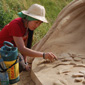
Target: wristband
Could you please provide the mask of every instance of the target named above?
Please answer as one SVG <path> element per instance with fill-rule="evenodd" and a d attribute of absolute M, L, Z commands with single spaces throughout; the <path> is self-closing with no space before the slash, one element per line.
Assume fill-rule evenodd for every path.
<path fill-rule="evenodd" d="M 45 59 L 45 53 L 43 53 L 43 59 Z"/>

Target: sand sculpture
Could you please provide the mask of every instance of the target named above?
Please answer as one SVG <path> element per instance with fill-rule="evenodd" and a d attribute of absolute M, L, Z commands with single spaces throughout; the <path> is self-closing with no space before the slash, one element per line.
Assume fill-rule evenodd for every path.
<path fill-rule="evenodd" d="M 45 36 L 39 43 L 35 45 L 33 49 L 40 51 L 46 52 L 50 51 L 54 53 L 54 54 L 58 56 L 58 60 L 54 61 L 55 62 L 51 62 L 44 60 L 43 60 L 40 58 L 36 58 L 33 62 L 32 70 L 34 74 L 34 76 L 32 77 L 36 83 L 36 85 L 70 85 L 85 85 L 85 51 L 85 0 L 75 0 L 68 5 L 61 11 L 52 27 Z M 36 76 L 37 78 L 37 79 L 33 77 Z"/>
<path fill-rule="evenodd" d="M 50 51 L 54 53 L 58 58 L 58 60 L 56 60 L 53 62 L 48 61 L 41 58 L 35 58 L 33 62 L 32 67 L 31 76 L 34 81 L 36 85 L 85 85 L 85 0 L 74 0 L 63 9 L 59 14 L 55 22 L 52 27 L 47 33 L 44 37 L 44 38 L 39 41 L 36 45 L 34 45 L 33 49 L 36 50 L 46 52 Z"/>

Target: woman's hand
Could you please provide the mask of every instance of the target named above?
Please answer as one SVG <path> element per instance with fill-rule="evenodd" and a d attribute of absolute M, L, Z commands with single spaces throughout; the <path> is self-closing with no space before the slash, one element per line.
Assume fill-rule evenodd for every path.
<path fill-rule="evenodd" d="M 57 60 L 57 57 L 51 52 L 46 52 L 48 53 L 43 53 L 43 58 L 45 59 L 49 59 L 50 61 Z"/>

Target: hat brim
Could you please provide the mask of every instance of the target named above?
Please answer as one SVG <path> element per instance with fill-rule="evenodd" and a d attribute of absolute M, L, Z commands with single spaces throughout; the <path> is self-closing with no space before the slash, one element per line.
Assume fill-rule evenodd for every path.
<path fill-rule="evenodd" d="M 37 19 L 46 23 L 48 23 L 48 22 L 45 17 L 39 16 L 38 16 L 31 14 L 24 10 L 23 12 L 22 10 L 22 13 L 33 18 Z"/>

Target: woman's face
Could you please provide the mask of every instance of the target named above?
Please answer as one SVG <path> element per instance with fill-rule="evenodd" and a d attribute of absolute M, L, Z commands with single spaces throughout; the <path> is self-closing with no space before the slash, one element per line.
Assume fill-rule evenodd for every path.
<path fill-rule="evenodd" d="M 31 30 L 35 30 L 38 26 L 41 26 L 39 25 L 43 22 L 41 21 L 36 20 L 34 21 L 29 21 L 27 25 L 29 26 L 27 27 Z"/>

